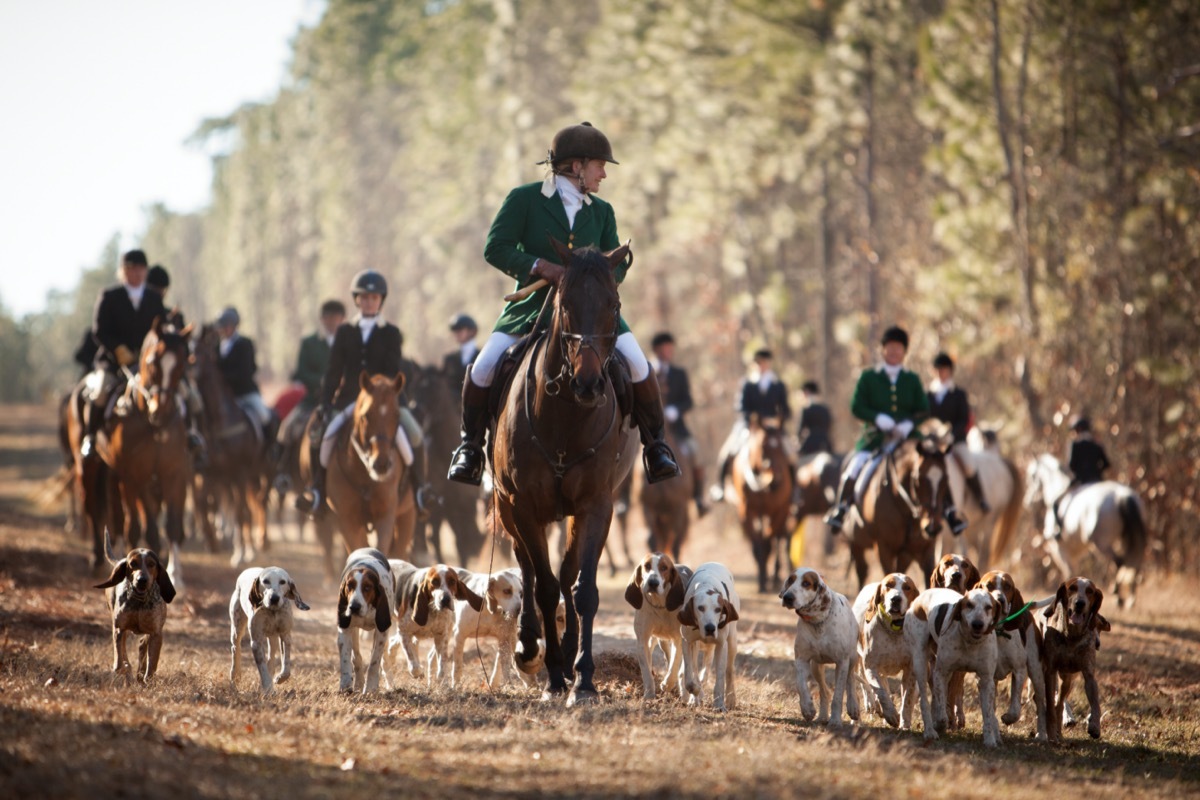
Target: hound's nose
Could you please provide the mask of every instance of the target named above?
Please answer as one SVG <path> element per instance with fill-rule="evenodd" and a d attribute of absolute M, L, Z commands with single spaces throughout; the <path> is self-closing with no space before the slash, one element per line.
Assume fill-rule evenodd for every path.
<path fill-rule="evenodd" d="M 901 608 L 901 603 L 897 600 L 892 600 L 889 604 L 889 609 L 890 613 L 894 614 L 899 612 Z"/>
<path fill-rule="evenodd" d="M 979 633 L 983 631 L 985 626 L 982 621 L 977 621 L 971 622 L 971 628 L 975 633 Z"/>
<path fill-rule="evenodd" d="M 791 593 L 782 595 L 782 606 L 786 608 L 792 607 L 793 597 Z"/>
<path fill-rule="evenodd" d="M 354 602 L 350 604 L 350 610 L 352 614 L 360 614 L 363 608 L 361 604 L 362 603 Z"/>
<path fill-rule="evenodd" d="M 281 598 L 276 595 L 272 595 L 268 600 L 268 606 L 276 606 L 281 604 Z"/>
<path fill-rule="evenodd" d="M 144 588 L 149 582 L 148 578 L 143 575 L 136 578 L 136 585 L 140 588 Z"/>
<path fill-rule="evenodd" d="M 710 623 L 705 626 L 705 632 L 707 636 L 711 637 L 715 635 L 717 628 L 715 624 Z"/>
<path fill-rule="evenodd" d="M 646 581 L 647 590 L 651 592 L 657 592 L 660 584 L 658 578 L 651 578 Z"/>

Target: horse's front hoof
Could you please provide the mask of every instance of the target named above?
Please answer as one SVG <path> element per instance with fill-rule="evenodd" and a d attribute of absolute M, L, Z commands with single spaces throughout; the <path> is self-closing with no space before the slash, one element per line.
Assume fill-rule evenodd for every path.
<path fill-rule="evenodd" d="M 599 694 L 593 689 L 574 689 L 570 693 L 567 699 L 566 707 L 572 707 L 590 705 L 596 705 L 599 701 Z"/>
<path fill-rule="evenodd" d="M 545 659 L 544 652 L 539 644 L 536 652 L 526 660 L 523 644 L 518 643 L 513 656 L 513 662 L 516 668 L 522 673 L 529 675 L 536 675 L 543 668 Z"/>

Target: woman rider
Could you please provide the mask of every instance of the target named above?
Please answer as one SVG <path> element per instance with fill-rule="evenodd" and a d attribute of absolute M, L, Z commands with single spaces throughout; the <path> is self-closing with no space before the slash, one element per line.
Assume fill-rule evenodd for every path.
<path fill-rule="evenodd" d="M 616 164 L 608 138 L 588 122 L 563 128 L 555 135 L 547 159 L 540 163 L 549 165 L 545 181 L 520 186 L 510 192 L 492 223 L 483 254 L 489 264 L 517 280 L 519 287 L 543 278 L 556 286 L 567 268 L 557 263 L 550 237 L 566 242 L 569 248 L 592 246 L 607 252 L 620 246 L 612 206 L 594 195 L 606 174 L 605 163 Z M 483 442 L 488 422 L 488 392 L 505 351 L 532 329 L 550 289 L 546 286 L 524 299 L 508 303 L 464 380 L 462 442 L 455 452 L 448 474 L 449 479 L 473 485 L 481 483 L 484 460 Z M 673 454 L 663 439 L 664 421 L 657 381 L 652 377 L 647 360 L 626 322 L 621 318 L 616 348 L 629 364 L 635 397 L 634 419 L 640 431 L 648 480 L 653 483 L 681 474 Z M 615 269 L 614 277 L 619 284 L 628 270 L 628 262 Z"/>

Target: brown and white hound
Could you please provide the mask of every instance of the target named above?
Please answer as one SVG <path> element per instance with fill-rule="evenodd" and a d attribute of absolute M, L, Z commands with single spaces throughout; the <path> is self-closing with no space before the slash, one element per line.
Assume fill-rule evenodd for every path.
<path fill-rule="evenodd" d="M 1110 624 L 1100 612 L 1104 593 L 1091 580 L 1078 576 L 1060 585 L 1052 602 L 1041 614 L 1035 616 L 1043 634 L 1043 667 L 1045 678 L 1048 738 L 1052 743 L 1061 739 L 1065 703 L 1076 675 L 1081 673 L 1090 707 L 1087 731 L 1092 738 L 1101 738 L 1101 709 L 1099 687 L 1096 675 L 1096 653 L 1100 646 L 1099 633 L 1111 630 Z"/>
<path fill-rule="evenodd" d="M 290 575 L 281 567 L 255 568 L 243 570 L 237 581 L 229 604 L 231 653 L 230 683 L 236 688 L 236 676 L 240 666 L 241 645 L 244 634 L 249 633 L 251 651 L 260 676 L 263 693 L 271 693 L 275 683 L 286 681 L 291 673 L 291 637 L 293 625 L 293 609 L 309 610 Z M 273 680 L 270 671 L 270 661 L 279 661 L 279 671 Z"/>
<path fill-rule="evenodd" d="M 156 674 L 163 640 L 163 632 L 167 611 L 166 606 L 176 597 L 176 590 L 167 572 L 166 566 L 154 551 L 144 548 L 131 549 L 123 560 L 115 557 L 108 528 L 104 531 L 106 556 L 113 569 L 108 579 L 93 588 L 106 588 L 105 596 L 111 613 L 114 651 L 114 673 L 124 673 L 128 677 L 130 666 L 126 653 L 126 640 L 131 635 L 139 636 L 137 677 L 138 681 L 147 682 Z"/>
<path fill-rule="evenodd" d="M 1009 709 L 1000 717 L 1004 725 L 1012 725 L 1020 719 L 1024 684 L 1028 680 L 1031 684 L 1036 710 L 1037 739 L 1044 742 L 1047 738 L 1045 685 L 1041 661 L 1042 633 L 1034 623 L 1033 604 L 1026 604 L 1011 575 L 1005 571 L 993 570 L 983 575 L 976 587 L 987 590 L 1001 607 L 1001 622 L 996 629 L 998 656 L 996 681 L 1011 676 Z"/>
<path fill-rule="evenodd" d="M 903 573 L 891 573 L 878 582 L 865 585 L 852 606 L 859 629 L 858 650 L 866 684 L 863 688 L 863 705 L 869 708 L 877 706 L 888 725 L 908 730 L 911 726 L 916 699 L 916 692 L 911 661 L 911 651 L 902 634 L 904 621 L 910 607 L 920 593 L 916 581 Z M 897 715 L 887 678 L 902 675 L 902 692 L 901 711 Z M 874 702 L 867 692 L 868 687 L 874 689 Z"/>
<path fill-rule="evenodd" d="M 390 564 L 395 592 L 397 627 L 388 645 L 389 661 L 397 646 L 403 651 L 410 675 L 419 679 L 423 673 L 418 657 L 418 640 L 431 639 L 434 645 L 427 656 L 426 674 L 427 684 L 432 682 L 434 674 L 434 662 L 436 658 L 436 676 L 440 680 L 452 661 L 456 621 L 455 600 L 466 601 L 476 613 L 483 607 L 483 598 L 463 583 L 455 569 L 444 564 L 421 568 L 403 560 L 391 559 Z"/>
<path fill-rule="evenodd" d="M 683 604 L 686 591 L 692 575 L 691 569 L 681 564 L 676 565 L 668 554 L 658 552 L 647 554 L 634 570 L 625 592 L 625 601 L 635 609 L 634 630 L 638 645 L 637 655 L 643 681 L 643 697 L 648 700 L 656 698 L 656 688 L 652 667 L 652 652 L 656 642 L 669 662 L 659 690 L 665 693 L 673 692 L 677 689 L 683 694 L 680 678 L 683 662 L 682 636 L 679 621 L 676 613 Z"/>
<path fill-rule="evenodd" d="M 394 589 L 388 561 L 381 551 L 371 548 L 360 548 L 349 554 L 340 581 L 337 609 L 338 645 L 340 668 L 340 690 L 366 693 L 378 691 L 380 673 L 386 652 L 387 631 L 391 628 L 394 603 Z M 365 630 L 371 634 L 372 648 L 369 664 L 364 665 L 359 649 L 359 632 Z"/>
<path fill-rule="evenodd" d="M 850 685 L 851 675 L 857 673 L 857 650 L 858 628 L 851 605 L 845 596 L 829 588 L 817 570 L 800 567 L 788 578 L 779 595 L 784 607 L 794 610 L 798 617 L 794 645 L 794 655 L 797 685 L 802 715 L 808 721 L 816 720 L 837 728 L 843 725 L 843 702 L 850 719 L 859 719 L 858 695 Z M 834 664 L 835 680 L 832 697 L 824 675 L 826 664 Z M 819 690 L 820 709 L 815 707 L 808 683 L 810 679 L 815 680 Z"/>

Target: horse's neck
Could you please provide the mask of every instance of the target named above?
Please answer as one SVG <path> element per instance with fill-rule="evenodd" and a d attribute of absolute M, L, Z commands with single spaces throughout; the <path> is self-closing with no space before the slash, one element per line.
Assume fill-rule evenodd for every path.
<path fill-rule="evenodd" d="M 1070 485 L 1070 478 L 1057 460 L 1050 456 L 1045 456 L 1042 460 L 1043 483 L 1047 497 L 1052 500 L 1062 496 Z"/>

